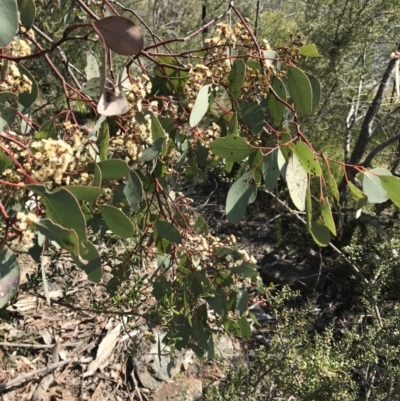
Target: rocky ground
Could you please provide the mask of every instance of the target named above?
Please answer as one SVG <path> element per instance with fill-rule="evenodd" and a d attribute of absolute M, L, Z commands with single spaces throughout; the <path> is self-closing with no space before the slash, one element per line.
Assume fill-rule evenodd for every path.
<path fill-rule="evenodd" d="M 79 400 L 146 400 L 162 401 L 201 400 L 204 384 L 219 386 L 224 380 L 224 363 L 245 363 L 248 348 L 265 341 L 271 317 L 268 313 L 268 305 L 262 304 L 252 305 L 253 312 L 262 324 L 260 328 L 254 327 L 253 338 L 245 343 L 227 336 L 215 338 L 219 355 L 217 360 L 201 362 L 188 350 L 171 354 L 168 349 L 160 346 L 164 334 L 162 330 L 148 330 L 140 314 L 133 316 L 128 313 L 110 313 L 92 306 L 100 304 L 103 310 L 110 299 L 105 287 L 110 274 L 106 267 L 104 280 L 99 285 L 88 281 L 84 273 L 76 270 L 67 263 L 61 266 L 54 262 L 47 267 L 49 272 L 59 272 L 50 283 L 51 307 L 47 304 L 41 285 L 28 285 L 27 275 L 37 271 L 34 262 L 25 256 L 19 260 L 24 269 L 18 301 L 0 316 L 0 330 L 3 340 L 0 344 L 0 393 L 3 401 L 46 400 L 68 401 Z M 347 313 L 357 301 L 357 293 L 346 291 L 352 279 L 350 267 L 329 249 L 319 250 L 305 232 L 303 225 L 281 205 L 263 192 L 249 209 L 243 222 L 234 226 L 227 223 L 224 214 L 224 200 L 221 196 L 225 191 L 218 189 L 188 187 L 186 193 L 194 198 L 194 207 L 205 216 L 213 235 L 223 237 L 234 234 L 240 247 L 256 257 L 265 283 L 289 284 L 302 291 L 303 297 L 317 296 L 321 313 L 317 324 L 323 327 L 330 313 Z"/>

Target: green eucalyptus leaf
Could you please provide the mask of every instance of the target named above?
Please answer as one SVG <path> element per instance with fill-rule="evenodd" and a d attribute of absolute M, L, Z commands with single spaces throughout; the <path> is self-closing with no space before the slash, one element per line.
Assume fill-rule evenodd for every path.
<path fill-rule="evenodd" d="M 211 151 L 216 155 L 226 159 L 233 162 L 237 162 L 242 160 L 249 156 L 255 149 L 245 141 L 241 136 L 230 135 L 222 138 L 218 138 L 211 142 L 209 146 Z"/>
<path fill-rule="evenodd" d="M 350 190 L 355 197 L 359 199 L 367 198 L 365 194 L 358 188 L 353 184 L 353 183 L 349 182 L 347 183 Z"/>
<path fill-rule="evenodd" d="M 108 120 L 104 120 L 100 127 L 99 133 L 98 136 L 96 143 L 99 150 L 99 153 L 100 161 L 104 161 L 107 160 L 108 155 L 109 143 L 110 136 L 109 131 L 109 127 L 107 121 Z"/>
<path fill-rule="evenodd" d="M 83 258 L 76 257 L 72 254 L 72 258 L 75 264 L 83 270 L 87 274 L 89 279 L 94 282 L 99 282 L 102 276 L 101 259 L 98 251 L 92 242 L 88 241 L 83 245 L 87 251 Z"/>
<path fill-rule="evenodd" d="M 158 220 L 155 225 L 157 230 L 161 237 L 165 239 L 170 242 L 181 244 L 182 242 L 182 237 L 180 233 L 176 227 L 171 223 L 165 221 L 159 220 Z"/>
<path fill-rule="evenodd" d="M 304 117 L 309 116 L 312 112 L 312 89 L 310 81 L 304 72 L 297 67 L 289 66 L 288 69 L 288 75 L 287 73 L 289 88 L 290 96 L 293 102 L 299 117 Z"/>
<path fill-rule="evenodd" d="M 336 228 L 334 220 L 332 215 L 332 211 L 327 197 L 325 197 L 322 204 L 321 209 L 321 214 L 320 218 L 321 220 L 324 224 L 330 231 L 333 235 L 336 235 Z"/>
<path fill-rule="evenodd" d="M 243 123 L 249 128 L 252 133 L 256 135 L 261 133 L 263 129 L 264 123 L 264 112 L 261 106 L 255 101 L 251 101 L 243 104 L 241 108 L 241 114 Z"/>
<path fill-rule="evenodd" d="M 312 220 L 311 229 L 311 234 L 316 244 L 322 247 L 328 246 L 330 241 L 330 232 L 327 226 L 319 219 L 314 219 Z"/>
<path fill-rule="evenodd" d="M 83 213 L 75 196 L 65 188 L 57 188 L 50 193 L 44 185 L 31 184 L 26 186 L 27 189 L 44 198 L 44 202 L 47 217 L 55 223 L 63 227 L 63 228 L 72 229 L 77 233 L 80 243 L 83 247 L 87 241 L 86 222 Z M 86 257 L 84 248 L 79 252 Z"/>
<path fill-rule="evenodd" d="M 386 192 L 390 200 L 398 207 L 400 207 L 400 180 L 398 177 L 386 175 L 382 175 L 378 178 L 380 178 L 382 185 L 383 188 Z"/>
<path fill-rule="evenodd" d="M 278 157 L 279 149 L 274 149 L 266 155 L 263 161 L 262 166 L 262 172 L 265 186 L 268 191 L 272 191 L 275 187 L 280 173 L 280 170 L 278 164 Z"/>
<path fill-rule="evenodd" d="M 235 112 L 232 117 L 227 133 L 227 135 L 236 135 L 236 137 L 239 133 L 238 128 L 238 122 L 237 113 Z"/>
<path fill-rule="evenodd" d="M 392 176 L 391 172 L 386 169 L 382 168 L 377 168 L 364 172 L 363 179 L 363 191 L 368 198 L 368 201 L 372 203 L 382 203 L 388 200 L 389 198 L 387 193 L 383 187 L 381 181 L 380 176 Z"/>
<path fill-rule="evenodd" d="M 19 25 L 19 15 L 16 0 L 1 0 L 0 5 L 0 48 L 7 46 L 11 42 L 18 31 Z"/>
<path fill-rule="evenodd" d="M 318 79 L 312 75 L 308 73 L 306 73 L 307 76 L 310 82 L 312 90 L 312 109 L 311 114 L 315 114 L 318 110 L 319 105 L 321 97 L 321 93 L 322 89 L 321 90 L 321 85 Z"/>
<path fill-rule="evenodd" d="M 231 69 L 228 79 L 228 90 L 232 100 L 235 101 L 239 97 L 245 77 L 246 71 L 246 65 L 242 59 L 236 59 L 233 63 Z"/>
<path fill-rule="evenodd" d="M 163 148 L 165 140 L 165 138 L 159 138 L 154 142 L 152 146 L 144 150 L 142 154 L 139 158 L 138 161 L 143 162 L 148 162 L 153 160 L 156 159 L 161 152 Z"/>
<path fill-rule="evenodd" d="M 286 171 L 286 180 L 290 196 L 295 206 L 301 211 L 305 211 L 305 204 L 306 194 L 308 183 L 308 176 L 302 165 L 299 161 L 296 155 L 293 153 L 289 158 Z"/>
<path fill-rule="evenodd" d="M 134 227 L 130 219 L 121 210 L 116 207 L 108 205 L 99 205 L 98 208 L 108 227 L 113 233 L 123 238 L 129 238 L 133 237 L 135 232 Z"/>
<path fill-rule="evenodd" d="M 273 93 L 270 93 L 268 97 L 268 109 L 273 120 L 274 125 L 279 128 L 282 124 L 284 117 L 286 106 L 279 99 L 280 99 L 286 102 L 287 100 L 287 96 L 285 87 L 282 81 L 278 77 L 274 76 L 271 79 L 271 86 L 274 91 L 279 98 L 277 99 Z"/>
<path fill-rule="evenodd" d="M 158 139 L 165 138 L 166 138 L 166 135 L 164 130 L 160 122 L 157 117 L 154 113 L 151 113 L 151 124 L 152 138 L 155 143 Z M 167 150 L 166 141 L 163 141 L 163 144 L 160 152 L 163 157 L 167 154 Z"/>
<path fill-rule="evenodd" d="M 91 97 L 95 97 L 99 95 L 100 91 L 101 79 L 98 77 L 92 77 L 87 81 L 83 83 L 81 88 L 81 92 Z M 106 116 L 102 116 L 105 121 Z"/>
<path fill-rule="evenodd" d="M 317 48 L 315 44 L 309 44 L 299 47 L 299 51 L 301 55 L 308 57 L 321 57 L 321 56 L 318 52 Z"/>
<path fill-rule="evenodd" d="M 11 250 L 5 245 L 1 245 L 0 248 L 0 309 L 4 308 L 14 297 L 17 293 L 20 281 L 20 269 L 17 258 Z"/>
<path fill-rule="evenodd" d="M 105 193 L 106 192 L 102 189 L 94 186 L 89 186 L 71 185 L 67 186 L 62 187 L 66 189 L 79 201 L 84 201 L 95 202 L 99 196 Z"/>
<path fill-rule="evenodd" d="M 293 152 L 295 153 L 298 159 L 306 172 L 312 175 L 317 176 L 321 176 L 322 172 L 321 168 L 314 154 L 307 144 L 303 142 L 296 142 L 292 148 Z"/>
<path fill-rule="evenodd" d="M 110 159 L 98 162 L 97 164 L 101 171 L 102 175 L 102 179 L 107 180 L 116 180 L 121 179 L 128 175 L 130 171 L 128 164 L 124 161 L 119 159 Z"/>
<path fill-rule="evenodd" d="M 55 241 L 62 248 L 68 251 L 75 256 L 79 257 L 80 253 L 79 244 L 79 240 L 76 231 L 72 229 L 67 229 L 47 218 L 45 219 L 41 219 L 35 223 L 37 230 L 51 241 Z"/>
<path fill-rule="evenodd" d="M 256 279 L 259 275 L 257 268 L 257 265 L 254 264 L 249 262 L 246 262 L 241 265 L 232 267 L 231 270 L 234 273 L 243 277 L 252 279 Z"/>
<path fill-rule="evenodd" d="M 53 139 L 57 139 L 57 131 L 56 129 L 54 120 L 49 120 L 42 124 L 39 129 L 34 135 L 35 140 L 36 139 L 49 139 L 49 138 Z"/>
<path fill-rule="evenodd" d="M 21 24 L 27 29 L 25 30 L 30 30 L 34 22 L 36 14 L 36 7 L 33 0 L 18 0 L 18 7 L 20 15 Z"/>
<path fill-rule="evenodd" d="M 247 320 L 243 315 L 237 322 L 238 326 L 239 325 L 241 333 L 241 338 L 247 339 L 248 338 L 251 336 L 251 328 Z"/>
<path fill-rule="evenodd" d="M 87 53 L 86 51 L 86 64 L 85 71 L 86 77 L 88 81 L 92 80 L 94 78 L 99 78 L 100 76 L 100 72 L 96 57 L 95 56 L 92 51 L 88 51 Z M 100 87 L 98 87 L 98 90 L 96 94 L 100 94 Z"/>
<path fill-rule="evenodd" d="M 248 309 L 248 307 L 249 295 L 247 290 L 238 290 L 237 294 L 236 311 L 239 317 L 246 313 Z"/>
<path fill-rule="evenodd" d="M 232 224 L 240 222 L 244 215 L 247 205 L 255 201 L 257 194 L 257 187 L 254 181 L 253 174 L 254 173 L 250 172 L 245 174 L 236 181 L 231 187 L 228 192 L 226 203 L 226 213 L 228 221 Z"/>
<path fill-rule="evenodd" d="M 327 184 L 330 192 L 335 201 L 338 202 L 339 200 L 339 192 L 338 188 L 337 183 L 329 169 L 328 168 L 327 179 Z"/>
<path fill-rule="evenodd" d="M 137 173 L 132 169 L 129 174 L 128 179 L 123 190 L 130 207 L 131 212 L 137 212 L 140 208 L 140 204 L 143 199 L 143 189 L 142 182 L 139 177 Z"/>
<path fill-rule="evenodd" d="M 196 100 L 190 115 L 189 122 L 190 127 L 193 127 L 197 125 L 206 113 L 209 107 L 209 104 L 212 91 L 212 85 L 210 84 L 202 87 L 199 92 L 197 96 Z"/>

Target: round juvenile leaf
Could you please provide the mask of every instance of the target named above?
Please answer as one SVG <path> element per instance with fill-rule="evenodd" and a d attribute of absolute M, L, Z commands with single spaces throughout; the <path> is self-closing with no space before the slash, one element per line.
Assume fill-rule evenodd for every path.
<path fill-rule="evenodd" d="M 295 154 L 306 172 L 312 175 L 318 176 L 322 176 L 322 171 L 320 166 L 318 162 L 310 148 L 303 142 L 296 142 L 292 149 Z"/>
<path fill-rule="evenodd" d="M 200 121 L 208 110 L 209 106 L 210 97 L 212 92 L 212 88 L 211 84 L 202 87 L 197 95 L 196 100 L 190 115 L 189 122 L 190 127 L 196 126 Z"/>
<path fill-rule="evenodd" d="M 2 245 L 0 248 L 0 309 L 4 308 L 10 300 L 14 297 L 17 292 L 20 280 L 20 268 L 16 257 L 12 251 L 6 246 Z"/>
<path fill-rule="evenodd" d="M 109 159 L 104 161 L 97 163 L 100 169 L 102 174 L 102 178 L 106 180 L 117 180 L 122 178 L 129 174 L 130 170 L 129 166 L 125 161 L 118 159 Z"/>
<path fill-rule="evenodd" d="M 255 201 L 257 193 L 257 188 L 254 181 L 252 172 L 250 172 L 245 174 L 241 177 L 233 184 L 229 190 L 227 197 L 226 204 L 226 213 L 228 221 L 233 224 L 240 222 L 244 215 L 247 205 Z"/>
<path fill-rule="evenodd" d="M 119 209 L 113 206 L 105 205 L 99 205 L 99 210 L 103 217 L 109 229 L 115 234 L 123 238 L 129 238 L 133 237 L 134 233 L 134 227 L 130 219 Z"/>
<path fill-rule="evenodd" d="M 19 17 L 18 13 L 17 4 L 15 0 L 2 0 L 0 3 L 0 48 L 8 45 L 12 41 L 18 30 L 18 21 Z"/>
<path fill-rule="evenodd" d="M 180 233 L 176 227 L 171 223 L 164 221 L 158 220 L 155 225 L 156 228 L 160 236 L 166 240 L 173 243 L 182 244 L 182 237 Z"/>
<path fill-rule="evenodd" d="M 211 151 L 216 155 L 226 159 L 233 162 L 237 162 L 242 160 L 249 156 L 255 149 L 248 144 L 241 136 L 230 135 L 222 138 L 218 138 L 212 142 L 211 142 L 209 146 Z"/>
<path fill-rule="evenodd" d="M 314 240 L 317 244 L 318 245 L 322 247 L 328 246 L 330 241 L 330 232 L 328 228 L 327 228 L 321 220 L 317 219 L 318 220 L 313 220 L 311 226 L 311 233 Z"/>
<path fill-rule="evenodd" d="M 17 64 L 18 68 L 21 75 L 25 75 L 31 82 L 32 83 L 31 90 L 30 92 L 23 92 L 18 95 L 18 99 L 20 104 L 22 105 L 24 109 L 28 109 L 35 101 L 38 95 L 38 86 L 36 81 L 32 75 L 22 64 Z"/>
<path fill-rule="evenodd" d="M 368 201 L 372 203 L 382 203 L 389 199 L 388 195 L 384 188 L 383 189 L 382 183 L 379 176 L 391 176 L 392 174 L 387 170 L 383 168 L 376 168 L 364 173 L 363 180 L 363 190 L 365 194 L 368 198 Z"/>
<path fill-rule="evenodd" d="M 242 59 L 236 59 L 232 65 L 228 80 L 229 84 L 228 87 L 229 94 L 234 102 L 239 96 L 245 78 L 246 70 L 246 65 Z"/>
<path fill-rule="evenodd" d="M 18 0 L 18 8 L 20 13 L 20 17 L 21 23 L 26 29 L 26 30 L 30 30 L 34 22 L 36 14 L 36 8 L 34 3 L 33 0 Z"/>
<path fill-rule="evenodd" d="M 288 161 L 286 172 L 286 180 L 290 196 L 295 206 L 301 211 L 305 211 L 305 206 L 306 192 L 308 184 L 308 176 L 306 172 L 299 161 L 296 155 L 293 153 L 290 157 Z"/>
<path fill-rule="evenodd" d="M 300 117 L 306 117 L 312 113 L 312 90 L 310 81 L 306 75 L 303 71 L 296 67 L 288 66 L 288 76 L 289 92 L 297 112 Z"/>
<path fill-rule="evenodd" d="M 400 180 L 398 177 L 392 176 L 385 176 L 383 175 L 379 177 L 381 181 L 383 189 L 386 191 L 388 196 L 393 203 L 398 207 L 400 207 Z"/>
<path fill-rule="evenodd" d="M 280 173 L 280 170 L 278 166 L 278 155 L 279 149 L 275 149 L 267 155 L 264 159 L 262 165 L 262 172 L 265 186 L 268 191 L 272 191 L 275 187 Z"/>
<path fill-rule="evenodd" d="M 283 103 L 279 100 L 280 99 L 285 101 L 287 100 L 287 96 L 285 87 L 282 81 L 277 77 L 273 76 L 271 80 L 271 86 L 277 95 L 278 95 L 279 99 L 278 99 L 271 92 L 268 97 L 268 107 L 275 126 L 277 127 L 281 127 L 286 107 Z"/>
<path fill-rule="evenodd" d="M 263 129 L 264 123 L 264 112 L 260 105 L 257 102 L 253 101 L 252 102 L 244 103 L 241 109 L 242 120 L 246 126 L 250 129 L 252 133 L 256 135 L 261 133 Z"/>
<path fill-rule="evenodd" d="M 136 26 L 130 19 L 120 16 L 110 16 L 94 22 L 95 26 L 103 37 L 104 41 L 109 48 L 115 52 L 122 55 L 138 55 L 142 50 L 144 43 L 143 36 L 138 26 Z"/>

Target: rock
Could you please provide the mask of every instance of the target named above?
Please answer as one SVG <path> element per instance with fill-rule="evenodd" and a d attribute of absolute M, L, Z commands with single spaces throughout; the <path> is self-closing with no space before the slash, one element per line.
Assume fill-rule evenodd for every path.
<path fill-rule="evenodd" d="M 163 384 L 161 388 L 153 394 L 153 401 L 198 401 L 202 399 L 202 384 L 201 380 L 191 377 L 186 378 L 178 379 L 171 382 Z"/>
<path fill-rule="evenodd" d="M 175 375 L 180 372 L 184 355 L 184 351 L 177 351 L 172 355 L 170 348 L 163 345 L 162 340 L 166 333 L 155 330 L 153 332 L 155 341 L 150 344 L 139 360 L 135 360 L 136 369 L 136 373 L 143 387 L 153 390 L 157 390 L 162 386 L 164 382 L 168 382 L 172 380 Z M 159 355 L 159 346 L 161 349 L 161 355 Z"/>

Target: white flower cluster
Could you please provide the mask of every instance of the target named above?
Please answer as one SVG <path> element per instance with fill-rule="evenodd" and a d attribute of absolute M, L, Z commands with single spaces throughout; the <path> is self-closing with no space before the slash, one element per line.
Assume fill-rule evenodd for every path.
<path fill-rule="evenodd" d="M 34 245 L 34 241 L 35 233 L 27 227 L 31 224 L 33 224 L 40 219 L 34 214 L 30 212 L 26 214 L 20 211 L 16 215 L 16 221 L 15 226 L 21 233 L 14 239 L 11 241 L 10 248 L 15 251 L 26 252 Z"/>
<path fill-rule="evenodd" d="M 6 91 L 16 93 L 30 92 L 32 89 L 32 83 L 29 78 L 25 75 L 21 74 L 20 70 L 15 62 L 5 60 L 0 63 L 0 69 L 7 69 L 5 73 L 4 79 L 0 83 L 0 91 Z M 15 37 L 13 41 L 3 50 L 12 56 L 16 57 L 30 55 L 31 51 L 29 44 L 23 39 L 19 37 Z"/>
<path fill-rule="evenodd" d="M 67 170 L 69 165 L 74 159 L 74 154 L 73 149 L 69 144 L 62 140 L 46 139 L 41 139 L 43 140 L 33 142 L 30 147 L 33 149 L 32 174 L 33 178 L 40 182 L 45 182 L 51 179 L 57 184 L 61 184 L 62 182 L 63 175 Z"/>

